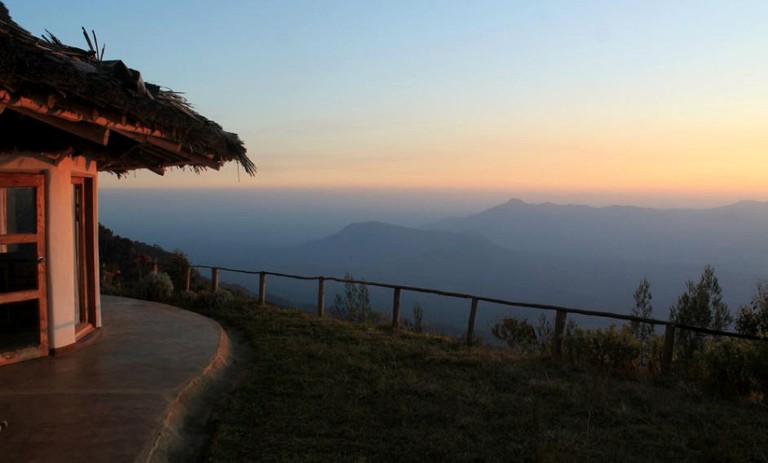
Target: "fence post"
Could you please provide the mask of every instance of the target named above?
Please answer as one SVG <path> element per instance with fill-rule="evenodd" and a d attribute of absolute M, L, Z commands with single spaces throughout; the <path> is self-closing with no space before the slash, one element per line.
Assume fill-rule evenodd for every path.
<path fill-rule="evenodd" d="M 259 291 L 258 301 L 259 305 L 265 305 L 266 297 L 266 276 L 267 278 L 266 272 L 260 272 Z"/>
<path fill-rule="evenodd" d="M 396 330 L 399 328 L 400 324 L 399 320 L 400 316 L 401 288 L 399 287 L 394 289 L 393 304 L 392 327 Z"/>
<path fill-rule="evenodd" d="M 190 291 L 191 287 L 191 277 L 192 267 L 190 266 L 188 266 L 186 273 L 186 291 Z"/>
<path fill-rule="evenodd" d="M 471 303 L 471 307 L 466 338 L 467 340 L 467 344 L 471 345 L 473 341 L 473 335 L 475 324 L 477 311 L 479 302 L 477 298 L 472 298 Z"/>
<path fill-rule="evenodd" d="M 158 261 L 156 257 L 153 262 L 152 270 L 152 274 L 153 273 L 157 274 L 158 272 Z"/>
<path fill-rule="evenodd" d="M 667 324 L 666 326 L 664 338 L 664 343 L 661 361 L 661 371 L 663 376 L 667 376 L 671 372 L 672 368 L 674 348 L 674 341 L 676 328 L 674 324 Z"/>
<path fill-rule="evenodd" d="M 325 310 L 325 294 L 324 277 L 319 277 L 318 286 L 317 313 L 318 317 L 323 317 Z"/>
<path fill-rule="evenodd" d="M 555 323 L 555 328 L 553 338 L 553 348 L 552 352 L 554 358 L 559 359 L 562 357 L 563 341 L 566 322 L 567 313 L 564 311 L 558 310 L 556 314 Z"/>
<path fill-rule="evenodd" d="M 217 268 L 212 268 L 212 291 L 214 292 L 218 290 L 219 288 L 219 269 Z"/>

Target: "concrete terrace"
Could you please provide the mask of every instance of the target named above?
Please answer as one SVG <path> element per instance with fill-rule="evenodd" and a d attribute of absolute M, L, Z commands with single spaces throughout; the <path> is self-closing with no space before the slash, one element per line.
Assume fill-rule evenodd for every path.
<path fill-rule="evenodd" d="M 189 409 L 198 406 L 204 390 L 219 377 L 230 358 L 229 340 L 223 329 L 214 320 L 170 306 L 145 301 L 105 296 L 102 300 L 104 327 L 77 349 L 67 354 L 21 363 L 0 368 L 0 421 L 7 420 L 8 428 L 0 432 L 0 460 L 34 462 L 105 461 L 113 462 L 166 461 L 169 451 L 184 445 L 181 424 Z"/>

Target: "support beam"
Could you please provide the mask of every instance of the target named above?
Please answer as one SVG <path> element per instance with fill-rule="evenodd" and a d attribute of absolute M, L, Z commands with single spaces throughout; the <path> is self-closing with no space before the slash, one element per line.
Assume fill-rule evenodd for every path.
<path fill-rule="evenodd" d="M 396 331 L 400 326 L 400 316 L 401 294 L 401 288 L 394 288 L 393 303 L 392 326 Z"/>
<path fill-rule="evenodd" d="M 146 143 L 162 149 L 162 150 L 177 154 L 181 152 L 183 146 L 179 143 L 175 143 L 168 140 L 150 135 L 142 134 L 120 129 L 116 129 L 114 130 L 122 135 L 142 143 Z"/>
<path fill-rule="evenodd" d="M 212 274 L 211 278 L 212 284 L 212 292 L 214 292 L 218 291 L 219 287 L 219 268 L 212 268 Z"/>
<path fill-rule="evenodd" d="M 318 284 L 318 292 L 317 309 L 317 313 L 318 317 L 323 317 L 325 313 L 325 277 L 319 277 Z"/>
<path fill-rule="evenodd" d="M 158 175 L 163 176 L 165 172 L 165 168 L 161 167 L 149 166 L 136 166 L 139 167 L 144 167 Z"/>
<path fill-rule="evenodd" d="M 164 138 L 161 131 L 128 122 L 125 116 L 114 111 L 95 111 L 91 108 L 68 101 L 68 108 L 56 107 L 56 97 L 30 96 L 21 96 L 15 95 L 4 89 L 0 89 L 0 104 L 6 104 L 10 109 L 24 108 L 40 114 L 47 115 L 72 122 L 88 122 L 109 129 L 119 129 L 131 132 Z"/>
<path fill-rule="evenodd" d="M 466 337 L 467 344 L 471 345 L 474 340 L 474 331 L 479 301 L 477 298 L 471 298 L 471 306 Z"/>
<path fill-rule="evenodd" d="M 267 277 L 266 273 L 262 271 L 260 274 L 259 288 L 258 301 L 259 305 L 263 306 L 266 302 L 266 285 Z"/>
<path fill-rule="evenodd" d="M 108 143 L 110 131 L 108 128 L 101 127 L 86 123 L 72 122 L 55 117 L 39 113 L 39 112 L 21 107 L 11 108 L 20 114 L 30 117 L 51 126 L 98 144 L 105 147 Z"/>
<path fill-rule="evenodd" d="M 181 161 L 190 161 L 218 171 L 221 167 L 218 161 L 210 157 L 192 153 L 182 149 L 182 145 L 156 136 L 133 132 L 122 129 L 113 129 L 118 133 L 133 140 L 143 144 L 147 144 L 153 147 L 173 155 Z"/>

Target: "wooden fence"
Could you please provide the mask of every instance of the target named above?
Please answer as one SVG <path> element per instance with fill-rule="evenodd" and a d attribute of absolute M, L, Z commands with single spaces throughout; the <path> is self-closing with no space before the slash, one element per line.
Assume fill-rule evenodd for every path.
<path fill-rule="evenodd" d="M 556 358 L 562 355 L 563 344 L 567 315 L 572 314 L 636 322 L 653 325 L 661 325 L 665 327 L 661 364 L 662 374 L 671 372 L 675 336 L 676 330 L 684 330 L 711 335 L 759 341 L 768 341 L 768 338 L 715 330 L 676 323 L 672 321 L 638 317 L 630 315 L 545 304 L 523 302 L 475 295 L 459 292 L 439 290 L 412 286 L 400 285 L 364 280 L 359 280 L 322 276 L 306 276 L 264 271 L 254 271 L 197 265 L 193 265 L 187 269 L 186 290 L 190 290 L 191 274 L 192 268 L 201 269 L 210 269 L 212 290 L 219 290 L 219 275 L 221 271 L 245 274 L 259 275 L 258 303 L 262 305 L 266 304 L 266 294 L 267 276 L 318 282 L 317 303 L 317 315 L 322 318 L 325 314 L 325 282 L 353 283 L 393 290 L 392 317 L 392 327 L 397 330 L 400 326 L 400 304 L 402 291 L 408 291 L 469 300 L 470 306 L 467 324 L 466 339 L 468 344 L 473 344 L 476 318 L 480 302 L 490 303 L 514 307 L 538 309 L 556 312 L 554 327 L 552 351 Z"/>

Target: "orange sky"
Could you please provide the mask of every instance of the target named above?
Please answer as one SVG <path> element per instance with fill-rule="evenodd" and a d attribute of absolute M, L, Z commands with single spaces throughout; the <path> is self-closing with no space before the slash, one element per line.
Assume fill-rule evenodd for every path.
<path fill-rule="evenodd" d="M 561 128 L 545 120 L 537 126 L 529 122 L 507 123 L 489 121 L 473 126 L 456 123 L 413 130 L 407 138 L 398 138 L 399 133 L 380 132 L 377 137 L 367 138 L 354 133 L 335 139 L 283 139 L 279 133 L 249 144 L 251 156 L 260 168 L 256 178 L 250 178 L 241 173 L 239 183 L 235 166 L 228 166 L 220 172 L 200 175 L 175 172 L 161 178 L 145 171 L 125 180 L 102 179 L 103 186 L 168 188 L 190 186 L 217 187 L 261 187 L 448 188 L 551 192 L 551 200 L 568 200 L 567 192 L 604 192 L 636 196 L 641 204 L 643 196 L 665 194 L 678 198 L 702 196 L 714 205 L 740 199 L 768 199 L 768 133 L 759 122 L 768 120 L 767 110 L 746 119 L 704 120 L 693 112 L 688 118 L 679 113 L 676 120 L 581 119 Z"/>
<path fill-rule="evenodd" d="M 440 188 L 497 190 L 545 201 L 574 202 L 581 197 L 600 204 L 613 198 L 630 203 L 700 204 L 717 205 L 740 199 L 768 200 L 768 59 L 766 55 L 768 2 L 758 0 L 702 2 L 698 0 L 625 2 L 598 0 L 571 1 L 431 0 L 373 2 L 313 1 L 220 2 L 214 10 L 204 2 L 134 0 L 128 3 L 42 0 L 6 0 L 15 20 L 37 35 L 48 29 L 67 43 L 82 45 L 81 24 L 93 28 L 107 45 L 107 59 L 122 59 L 146 79 L 184 93 L 196 110 L 241 136 L 259 170 L 257 178 L 238 177 L 234 165 L 214 174 L 170 173 L 163 178 L 144 171 L 123 180 L 102 176 L 102 187 L 147 188 Z"/>

